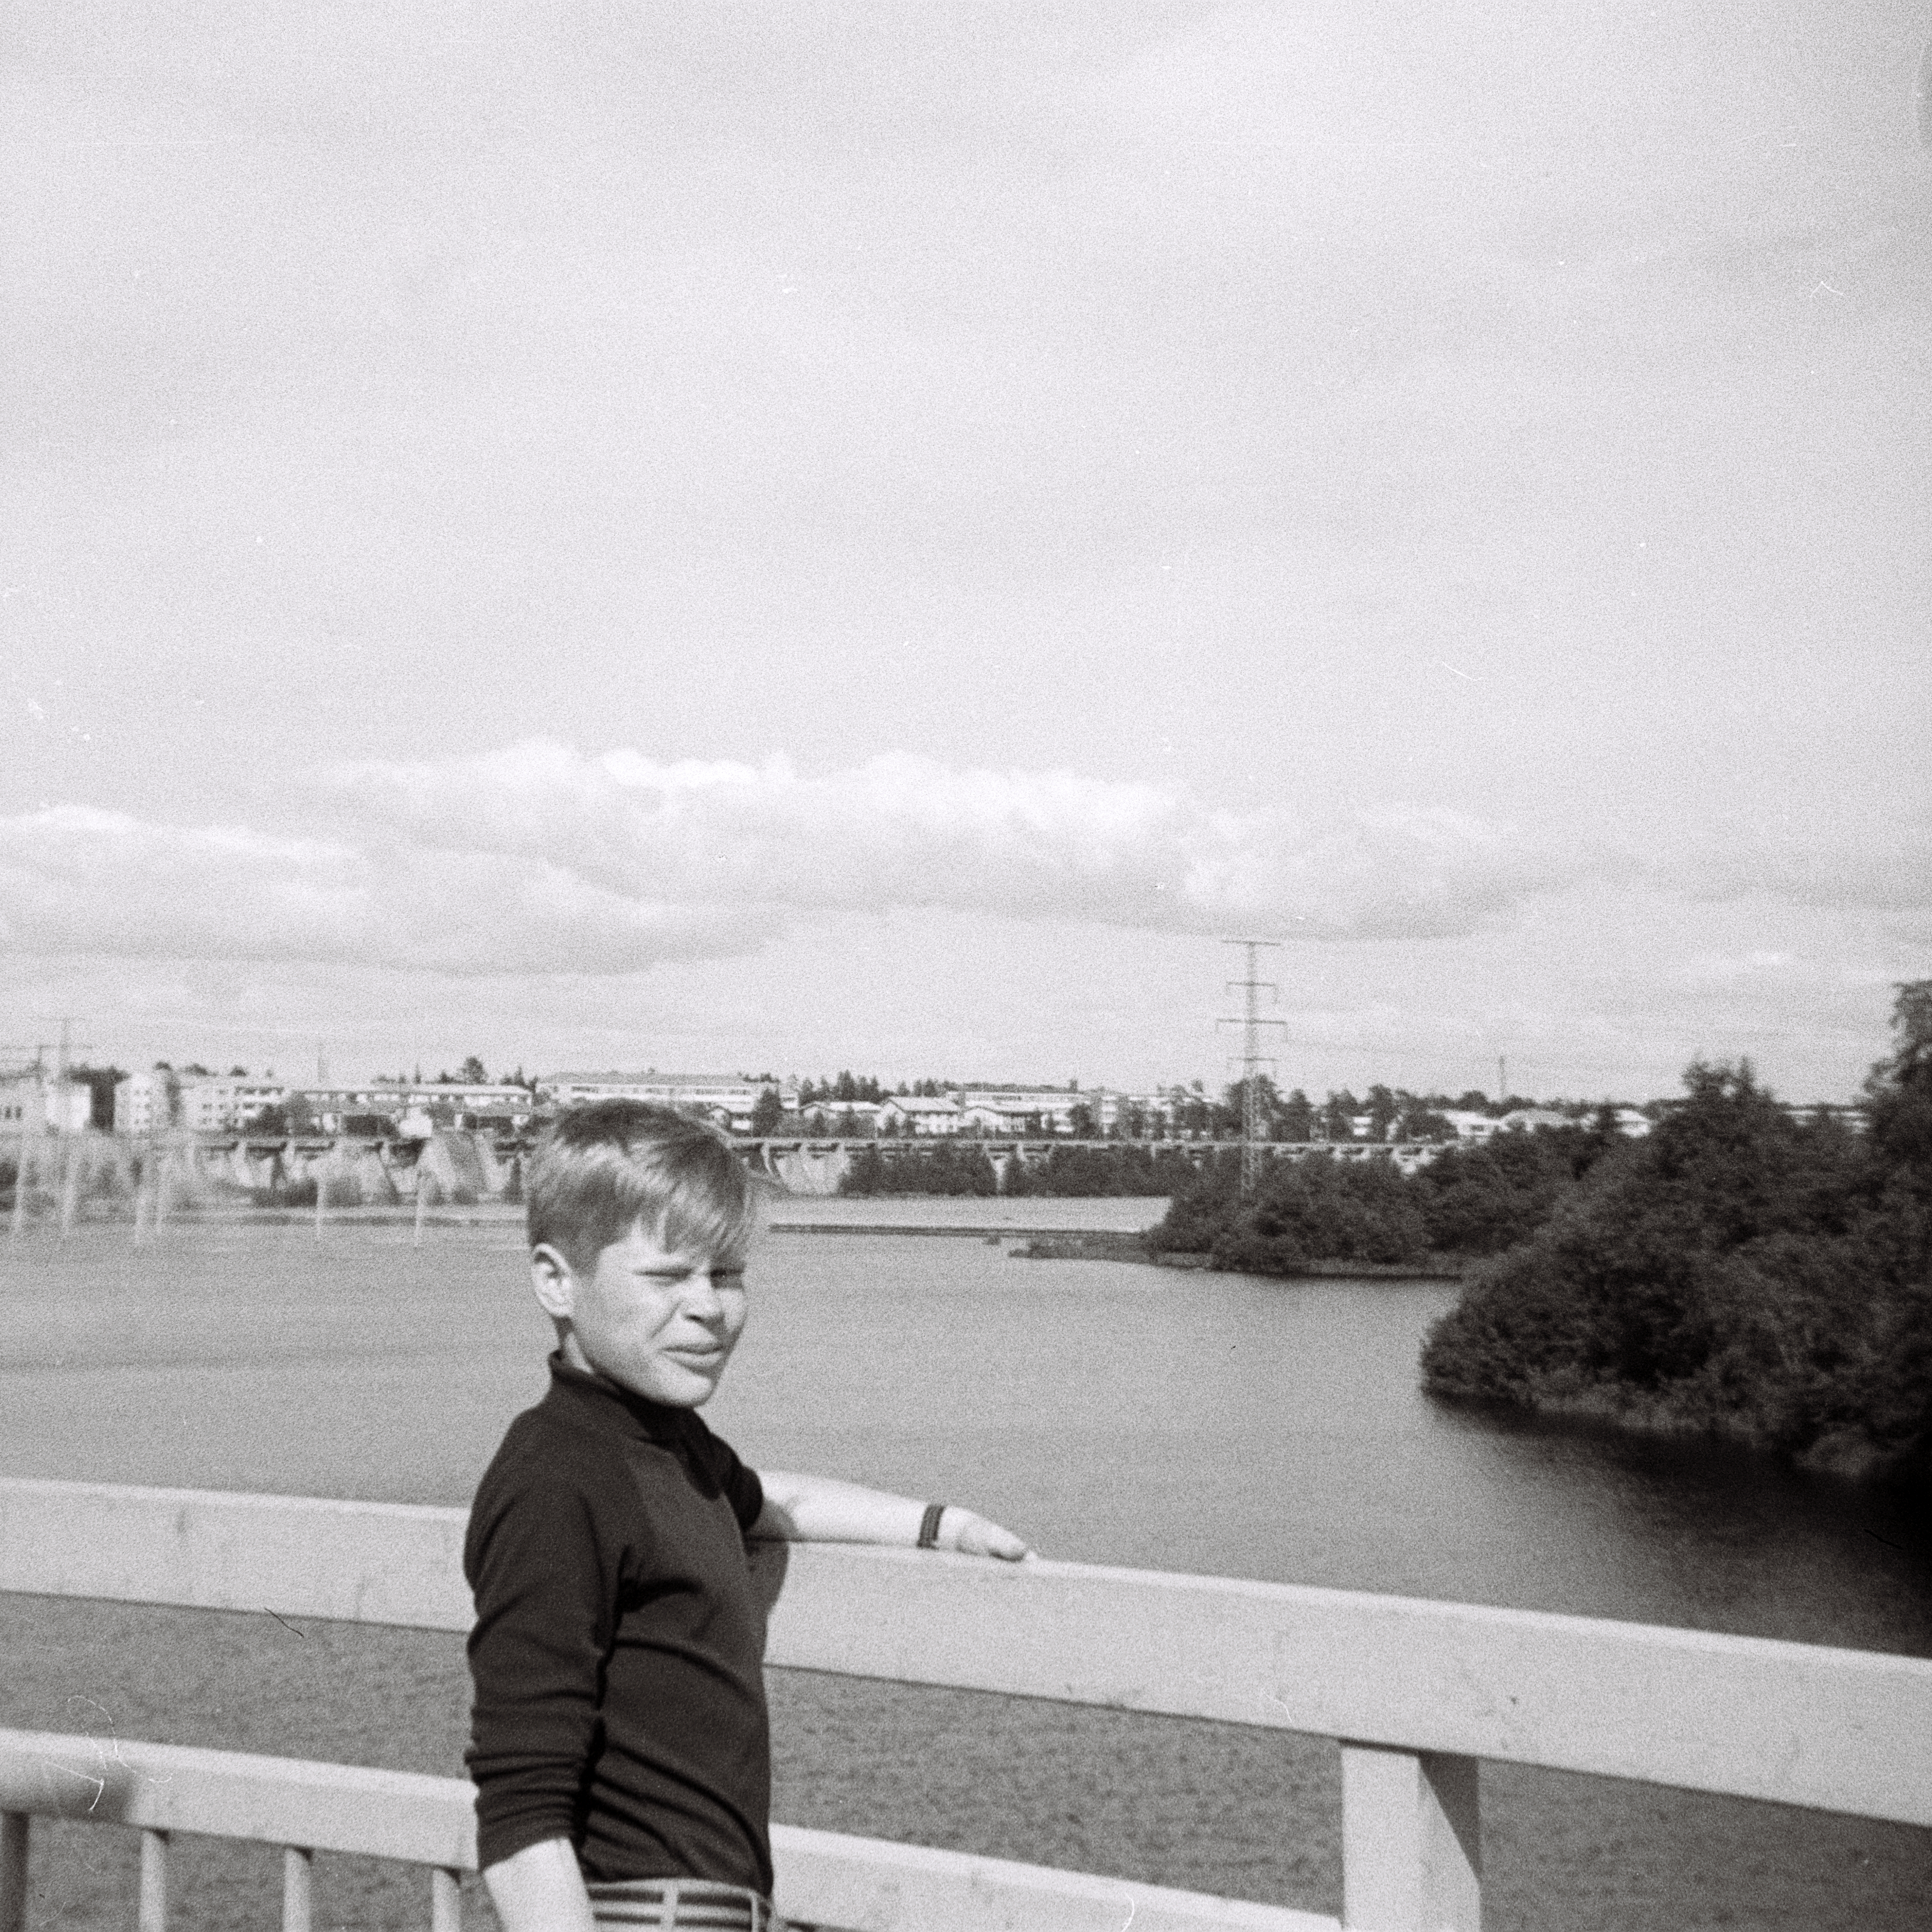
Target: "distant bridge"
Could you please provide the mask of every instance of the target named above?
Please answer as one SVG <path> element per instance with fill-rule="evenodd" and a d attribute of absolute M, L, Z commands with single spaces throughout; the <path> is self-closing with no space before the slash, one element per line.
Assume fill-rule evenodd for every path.
<path fill-rule="evenodd" d="M 518 1198 L 534 1135 L 440 1129 L 428 1136 L 174 1130 L 154 1134 L 32 1132 L 0 1148 L 0 1158 L 24 1167 L 30 1194 L 70 1220 L 90 1203 L 146 1203 L 160 1214 L 225 1198 L 273 1198 L 314 1185 L 332 1207 L 410 1205 L 423 1192 L 429 1204 Z M 1174 1138 L 1107 1139 L 1048 1136 L 916 1136 L 879 1138 L 782 1135 L 735 1136 L 730 1143 L 754 1172 L 797 1196 L 832 1196 L 868 1148 L 894 1162 L 968 1151 L 986 1156 L 1004 1192 L 1012 1162 L 1036 1168 L 1060 1150 L 1108 1154 L 1130 1147 L 1180 1156 L 1197 1168 L 1216 1153 L 1233 1153 L 1239 1141 Z M 1388 1156 L 1406 1174 L 1434 1158 L 1441 1143 L 1264 1142 L 1266 1158 L 1294 1160 L 1320 1154 L 1358 1161 Z"/>
<path fill-rule="evenodd" d="M 1130 1147 L 1180 1154 L 1197 1168 L 1216 1153 L 1235 1153 L 1242 1144 L 1238 1140 L 1082 1138 L 1065 1137 L 988 1137 L 958 1135 L 874 1138 L 785 1136 L 734 1137 L 732 1144 L 754 1171 L 798 1195 L 836 1194 L 856 1156 L 868 1148 L 895 1160 L 908 1156 L 935 1158 L 944 1150 L 976 1151 L 988 1156 L 1004 1192 L 1009 1164 L 1016 1160 L 1029 1168 L 1042 1163 L 1056 1150 L 1089 1150 L 1106 1154 Z M 1304 1142 L 1260 1143 L 1267 1159 L 1295 1160 L 1323 1153 L 1356 1162 L 1387 1156 L 1405 1174 L 1430 1162 L 1448 1142 Z"/>

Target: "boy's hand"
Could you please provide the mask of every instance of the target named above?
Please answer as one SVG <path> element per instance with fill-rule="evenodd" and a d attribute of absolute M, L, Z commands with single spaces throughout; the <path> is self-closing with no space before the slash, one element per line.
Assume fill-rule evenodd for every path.
<path fill-rule="evenodd" d="M 1029 1546 L 1016 1534 L 974 1512 L 955 1505 L 949 1505 L 941 1521 L 939 1546 L 970 1556 L 991 1556 L 1011 1562 L 1020 1561 L 1032 1553 Z"/>

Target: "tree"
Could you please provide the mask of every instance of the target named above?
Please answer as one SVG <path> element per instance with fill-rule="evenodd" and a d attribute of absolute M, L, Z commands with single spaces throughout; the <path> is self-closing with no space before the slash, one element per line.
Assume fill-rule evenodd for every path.
<path fill-rule="evenodd" d="M 1932 980 L 1898 984 L 1892 1024 L 1897 1043 L 1893 1056 L 1874 1066 L 1864 1088 L 1871 1146 L 1886 1165 L 1888 1180 L 1896 1180 L 1924 1199 L 1932 1194 Z"/>
<path fill-rule="evenodd" d="M 1395 1094 L 1385 1084 L 1375 1084 L 1369 1090 L 1366 1109 L 1370 1119 L 1370 1138 L 1379 1142 L 1388 1139 L 1390 1126 L 1401 1112 L 1400 1104 Z"/>
<path fill-rule="evenodd" d="M 1609 1146 L 1585 1128 L 1498 1138 L 1485 1150 L 1521 1159 L 1540 1142 L 1573 1141 L 1579 1157 L 1600 1149 L 1580 1187 L 1534 1236 L 1472 1277 L 1458 1307 L 1433 1330 L 1424 1356 L 1426 1385 L 1440 1394 L 1585 1406 L 1642 1420 L 1737 1432 L 1747 1440 L 1849 1472 L 1893 1469 L 1932 1478 L 1932 1135 L 1916 1146 L 1888 1139 L 1880 1125 L 1931 1100 L 1918 1073 L 1932 1027 L 1916 1033 L 1912 988 L 1900 988 L 1898 1052 L 1875 1070 L 1868 1090 L 1873 1132 L 1860 1137 L 1832 1118 L 1798 1122 L 1756 1084 L 1749 1066 L 1691 1066 L 1685 1096 L 1645 1138 Z"/>
<path fill-rule="evenodd" d="M 1074 1103 L 1069 1109 L 1068 1118 L 1070 1132 L 1076 1138 L 1089 1139 L 1098 1137 L 1099 1130 L 1092 1106 L 1083 1101 Z"/>
<path fill-rule="evenodd" d="M 1278 1122 L 1279 1137 L 1289 1142 L 1308 1142 L 1314 1138 L 1316 1120 L 1315 1111 L 1306 1093 L 1298 1087 L 1290 1094 L 1281 1107 Z"/>
<path fill-rule="evenodd" d="M 489 1076 L 481 1058 L 472 1054 L 464 1059 L 458 1077 L 459 1082 L 464 1084 L 478 1085 L 490 1084 Z"/>
<path fill-rule="evenodd" d="M 777 1131 L 783 1119 L 784 1110 L 782 1100 L 776 1088 L 767 1086 L 760 1091 L 752 1111 L 751 1130 L 754 1136 L 768 1136 Z"/>

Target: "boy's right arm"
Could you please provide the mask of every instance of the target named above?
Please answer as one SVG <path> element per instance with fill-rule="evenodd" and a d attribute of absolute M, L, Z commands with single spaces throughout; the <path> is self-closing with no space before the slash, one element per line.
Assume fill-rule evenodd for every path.
<path fill-rule="evenodd" d="M 573 1847 L 567 1839 L 559 1838 L 532 1844 L 484 1870 L 483 1877 L 503 1932 L 595 1932 L 594 1917 Z"/>
<path fill-rule="evenodd" d="M 476 1598 L 477 1618 L 468 1650 L 476 1692 L 468 1764 L 478 1788 L 478 1838 L 485 1882 L 506 1932 L 588 1932 L 593 1922 L 570 1836 L 596 1727 L 602 1658 L 616 1588 L 586 1498 L 573 1484 L 526 1470 L 521 1481 L 497 1486 L 487 1479 L 472 1514 L 465 1565 Z"/>

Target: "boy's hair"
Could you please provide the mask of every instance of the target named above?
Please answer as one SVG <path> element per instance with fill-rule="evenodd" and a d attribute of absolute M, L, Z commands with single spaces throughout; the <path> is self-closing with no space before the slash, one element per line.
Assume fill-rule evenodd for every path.
<path fill-rule="evenodd" d="M 532 1161 L 527 1188 L 527 1229 L 530 1246 L 551 1245 L 576 1268 L 592 1269 L 602 1250 L 640 1225 L 670 1251 L 703 1252 L 741 1262 L 755 1232 L 757 1204 L 748 1172 L 722 1138 L 710 1128 L 668 1108 L 630 1100 L 612 1099 L 580 1102 L 563 1109 L 544 1132 Z"/>

